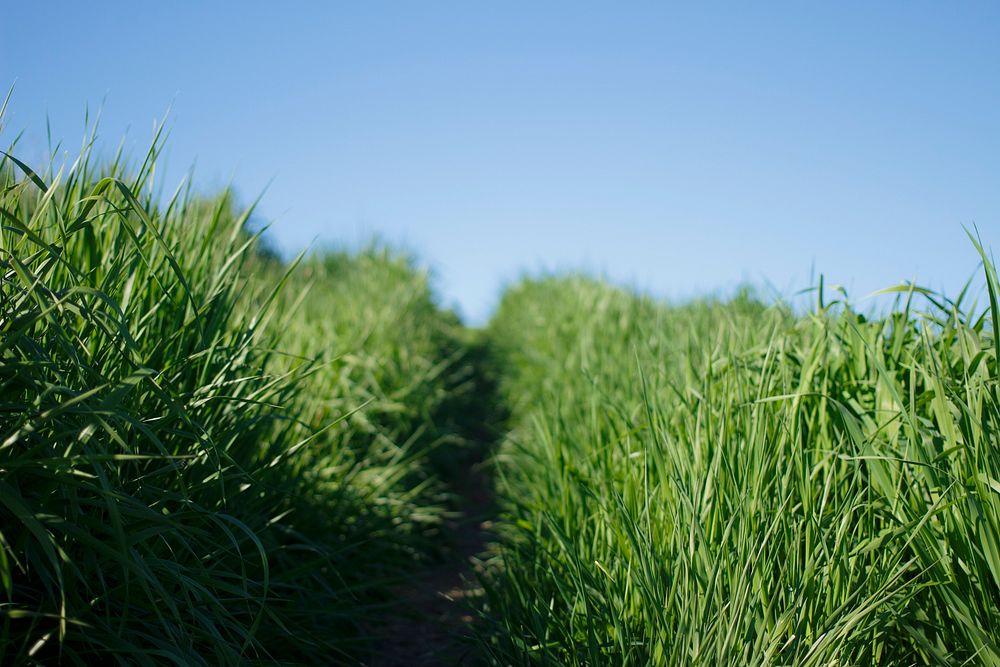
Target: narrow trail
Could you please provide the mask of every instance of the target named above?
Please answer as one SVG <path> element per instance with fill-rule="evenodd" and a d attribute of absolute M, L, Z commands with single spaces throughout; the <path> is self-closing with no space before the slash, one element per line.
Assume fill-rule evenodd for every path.
<path fill-rule="evenodd" d="M 473 667 L 482 664 L 470 640 L 476 621 L 472 600 L 479 594 L 476 572 L 488 544 L 493 539 L 492 528 L 498 511 L 490 460 L 504 429 L 506 412 L 497 390 L 497 378 L 488 345 L 480 339 L 469 344 L 465 359 L 470 372 L 464 392 L 452 409 L 457 431 L 471 446 L 446 463 L 442 475 L 454 497 L 451 514 L 443 527 L 451 548 L 443 560 L 415 570 L 410 580 L 396 589 L 400 610 L 375 631 L 377 651 L 363 663 L 367 667 Z"/>
<path fill-rule="evenodd" d="M 486 463 L 476 462 L 468 467 L 453 483 L 453 491 L 457 497 L 457 504 L 463 511 L 447 521 L 446 530 L 453 538 L 453 547 L 447 559 L 416 572 L 410 582 L 399 588 L 398 592 L 404 611 L 378 631 L 379 651 L 364 663 L 367 667 L 417 667 L 474 666 L 480 664 L 469 641 L 475 619 L 469 600 L 477 594 L 475 576 L 479 555 L 486 551 L 495 510 L 492 480 L 485 470 Z"/>

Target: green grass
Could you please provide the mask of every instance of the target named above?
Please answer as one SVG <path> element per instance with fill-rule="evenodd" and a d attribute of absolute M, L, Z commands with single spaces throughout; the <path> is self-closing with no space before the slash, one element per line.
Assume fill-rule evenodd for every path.
<path fill-rule="evenodd" d="M 452 489 L 504 423 L 510 428 L 494 459 L 503 508 L 497 544 L 484 570 L 478 639 L 483 658 L 496 664 L 641 665 L 1000 665 L 1000 407 L 997 275 L 982 249 L 989 305 L 971 303 L 968 290 L 954 301 L 915 287 L 903 289 L 885 312 L 866 315 L 818 290 L 816 308 L 804 315 L 744 291 L 731 299 L 668 305 L 589 278 L 570 276 L 525 280 L 508 290 L 486 331 L 471 331 L 436 303 L 428 276 L 407 254 L 376 244 L 355 253 L 321 249 L 288 264 L 267 248 L 228 193 L 203 198 L 186 189 L 166 198 L 154 186 L 157 143 L 141 163 L 95 159 L 87 146 L 74 163 L 35 172 L 12 156 L 0 156 L 0 664 L 352 664 L 366 659 L 386 618 L 403 611 L 393 589 L 449 549 L 448 514 L 462 509 Z"/>
<path fill-rule="evenodd" d="M 747 294 L 727 303 L 707 301 L 671 308 L 587 278 L 528 279 L 506 293 L 489 331 L 502 356 L 502 393 L 513 408 L 513 432 L 497 456 L 510 520 L 486 583 L 484 648 L 498 664 L 693 665 L 1000 664 L 1000 400 L 997 381 L 996 323 L 990 313 L 936 296 L 918 313 L 905 293 L 885 316 L 869 318 L 836 301 L 799 318 L 780 306 L 766 307 Z M 990 296 L 998 285 L 990 267 Z"/>
<path fill-rule="evenodd" d="M 95 167 L 89 151 L 58 173 L 34 173 L 10 156 L 0 167 L 0 540 L 0 663 L 231 664 L 293 662 L 328 664 L 362 656 L 372 628 L 391 605 L 390 587 L 441 549 L 439 524 L 447 505 L 431 452 L 463 446 L 451 415 L 469 375 L 457 318 L 436 308 L 425 275 L 400 254 L 377 248 L 355 255 L 319 251 L 296 266 L 285 266 L 264 250 L 226 194 L 207 200 L 182 191 L 167 201 L 154 195 L 155 148 L 141 165 L 129 165 L 119 157 Z"/>

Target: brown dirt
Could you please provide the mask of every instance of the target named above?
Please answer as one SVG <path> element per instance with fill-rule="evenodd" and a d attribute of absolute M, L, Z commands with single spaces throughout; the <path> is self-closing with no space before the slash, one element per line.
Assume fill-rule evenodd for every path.
<path fill-rule="evenodd" d="M 479 557 L 485 550 L 491 535 L 491 518 L 494 514 L 494 500 L 492 480 L 485 472 L 483 463 L 469 466 L 452 485 L 457 498 L 456 506 L 463 509 L 447 521 L 446 532 L 453 538 L 453 548 L 446 560 L 415 572 L 411 581 L 396 590 L 404 606 L 401 613 L 374 632 L 379 650 L 364 663 L 367 667 L 444 667 L 481 665 L 469 640 L 476 620 L 469 601 L 481 592 L 476 588 L 475 573 L 480 564 Z"/>

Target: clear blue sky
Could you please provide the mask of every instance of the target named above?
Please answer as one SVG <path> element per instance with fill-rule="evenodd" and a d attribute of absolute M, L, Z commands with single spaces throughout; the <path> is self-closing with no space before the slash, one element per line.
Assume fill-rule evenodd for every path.
<path fill-rule="evenodd" d="M 1000 4 L 925 2 L 865 3 L 505 3 L 252 3 L 8 2 L 0 28 L 0 85 L 17 82 L 7 121 L 10 129 L 27 129 L 21 152 L 44 153 L 46 113 L 56 135 L 75 148 L 80 142 L 85 105 L 103 106 L 102 139 L 114 146 L 125 132 L 138 151 L 148 140 L 153 121 L 171 107 L 168 179 L 177 180 L 196 161 L 196 183 L 209 189 L 232 181 L 247 202 L 271 182 L 260 209 L 281 249 L 293 252 L 315 241 L 356 244 L 374 234 L 409 246 L 436 271 L 441 298 L 478 322 L 488 316 L 502 285 L 526 270 L 585 268 L 675 299 L 766 279 L 787 293 L 808 285 L 812 265 L 858 296 L 908 278 L 955 292 L 976 267 L 976 256 L 960 226 L 977 224 L 989 245 L 1000 243 Z"/>

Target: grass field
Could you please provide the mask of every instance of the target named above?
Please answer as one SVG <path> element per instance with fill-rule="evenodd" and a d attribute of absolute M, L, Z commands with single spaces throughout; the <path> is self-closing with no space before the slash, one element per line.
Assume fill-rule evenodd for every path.
<path fill-rule="evenodd" d="M 805 314 L 744 291 L 730 299 L 668 305 L 581 275 L 526 279 L 507 290 L 489 327 L 473 332 L 436 303 L 428 277 L 407 254 L 377 245 L 354 253 L 320 249 L 289 263 L 269 250 L 227 193 L 205 199 L 185 190 L 164 198 L 154 186 L 156 148 L 143 161 L 97 160 L 87 151 L 72 165 L 35 171 L 8 155 L 0 167 L 0 654 L 2 664 L 352 664 L 367 660 L 379 626 L 398 613 L 394 590 L 449 551 L 448 517 L 462 510 L 452 483 L 502 427 L 506 431 L 492 461 L 501 505 L 497 543 L 485 558 L 475 631 L 480 660 L 496 664 L 645 665 L 1000 665 L 1000 408 L 997 276 L 983 252 L 987 303 L 974 303 L 974 289 L 950 299 L 918 288 L 903 289 L 884 313 L 864 314 L 817 288 L 815 307 Z"/>
<path fill-rule="evenodd" d="M 442 548 L 439 525 L 446 506 L 444 488 L 435 472 L 434 452 L 463 447 L 461 407 L 470 375 L 458 319 L 434 306 L 426 277 L 405 257 L 377 247 L 355 255 L 320 251 L 291 267 L 276 260 L 247 229 L 247 214 L 237 215 L 228 194 L 207 201 L 183 192 L 159 205 L 150 190 L 154 154 L 135 166 L 117 160 L 95 167 L 87 153 L 59 173 L 35 173 L 7 158 L 2 167 L 0 418 L 0 661 L 81 664 L 110 656 L 124 663 L 228 664 L 287 661 L 329 664 L 362 655 L 368 626 L 383 616 L 391 585 Z"/>
<path fill-rule="evenodd" d="M 493 573 L 487 580 L 490 627 L 483 644 L 498 664 L 841 665 L 1000 664 L 1000 404 L 997 385 L 996 276 L 989 267 L 991 311 L 930 294 L 925 311 L 913 310 L 911 290 L 886 315 L 868 318 L 840 302 L 824 302 L 821 291 L 814 311 L 802 317 L 744 294 L 726 303 L 707 301 L 671 308 L 586 278 L 552 278 L 525 282 L 506 293 L 489 332 L 503 358 L 503 393 L 513 411 L 513 431 L 499 454 L 510 516 Z"/>

